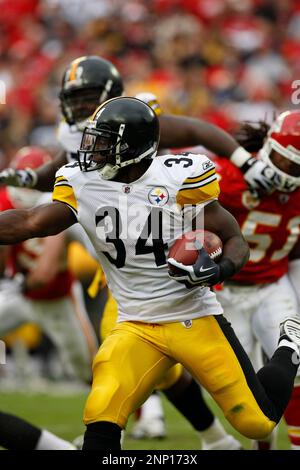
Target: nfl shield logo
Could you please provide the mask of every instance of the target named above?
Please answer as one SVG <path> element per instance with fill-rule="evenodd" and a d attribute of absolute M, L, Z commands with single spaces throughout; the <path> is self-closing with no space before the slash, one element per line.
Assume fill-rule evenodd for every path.
<path fill-rule="evenodd" d="M 129 194 L 131 191 L 132 187 L 127 185 L 126 185 L 122 187 L 123 191 L 125 194 Z"/>

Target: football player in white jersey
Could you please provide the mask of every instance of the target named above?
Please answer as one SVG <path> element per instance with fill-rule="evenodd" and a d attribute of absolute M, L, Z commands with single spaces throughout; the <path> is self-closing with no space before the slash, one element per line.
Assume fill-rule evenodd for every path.
<path fill-rule="evenodd" d="M 64 75 L 60 95 L 61 107 L 64 119 L 59 125 L 57 137 L 65 152 L 61 160 L 57 160 L 60 165 L 76 158 L 86 120 L 101 102 L 109 98 L 121 95 L 123 91 L 123 84 L 119 73 L 114 65 L 104 59 L 93 56 L 77 58 L 69 65 Z M 240 443 L 225 432 L 217 418 L 215 418 L 205 404 L 198 386 L 186 372 L 181 375 L 180 366 L 168 373 L 165 379 L 159 386 L 174 405 L 189 421 L 200 434 L 203 448 L 208 449 L 240 449 Z M 213 151 L 221 151 L 229 156 L 238 145 L 221 130 L 199 120 L 170 116 L 162 116 L 161 108 L 154 95 L 145 92 L 138 97 L 148 103 L 155 111 L 161 121 L 163 127 L 162 132 L 165 137 L 165 145 L 174 146 L 184 145 L 203 144 Z M 160 403 L 159 395 L 150 396 L 142 407 L 140 419 L 133 428 L 133 436 L 139 437 L 163 437 L 165 433 L 165 427 L 163 419 L 163 410 Z M 49 174 L 49 166 L 37 172 L 39 184 L 43 182 L 45 174 L 54 176 L 53 164 Z M 196 414 L 192 403 L 198 403 Z M 160 145 L 160 152 L 163 151 Z"/>
<path fill-rule="evenodd" d="M 202 450 L 240 450 L 241 446 L 240 442 L 226 432 L 219 420 L 214 416 L 204 400 L 201 390 L 198 385 L 188 372 L 184 370 L 180 364 L 178 364 L 169 370 L 164 378 L 156 387 L 156 391 L 147 399 L 136 413 L 138 417 L 131 430 L 130 434 L 131 438 L 137 439 L 154 438 L 163 438 L 166 434 L 163 408 L 158 390 L 162 391 L 168 399 L 176 408 L 190 423 L 200 436 Z M 108 289 L 108 298 L 101 319 L 100 335 L 102 342 L 116 324 L 118 305 Z M 135 96 L 149 105 L 155 112 L 157 116 L 161 115 L 162 109 L 155 95 L 151 93 L 141 93 Z M 104 275 L 100 267 L 94 281 L 98 284 L 103 282 Z M 166 150 L 160 149 L 158 153 L 163 154 L 170 153 Z M 94 256 L 94 251 L 89 250 Z"/>
<path fill-rule="evenodd" d="M 93 363 L 93 386 L 85 407 L 84 419 L 87 426 L 83 450 L 120 449 L 120 436 L 130 414 L 149 396 L 155 385 L 175 363 L 180 362 L 208 391 L 218 404 L 231 424 L 241 433 L 250 438 L 260 438 L 268 435 L 279 421 L 289 399 L 299 362 L 300 322 L 294 319 L 286 319 L 280 326 L 281 334 L 278 347 L 269 363 L 256 374 L 229 324 L 222 315 L 222 309 L 210 287 L 235 274 L 248 259 L 249 249 L 234 218 L 220 206 L 217 200 L 219 188 L 213 163 L 206 157 L 199 155 L 167 156 L 156 157 L 159 135 L 158 119 L 152 109 L 141 101 L 134 98 L 120 97 L 105 102 L 96 111 L 89 126 L 84 132 L 77 163 L 67 165 L 58 171 L 53 196 L 53 203 L 28 210 L 9 211 L 0 215 L 0 244 L 11 244 L 31 237 L 53 235 L 79 222 L 88 234 L 106 274 L 108 284 L 119 305 L 118 323 L 102 345 Z M 215 263 L 200 245 L 197 261 L 193 266 L 178 265 L 175 260 L 169 259 L 169 263 L 180 268 L 180 274 L 168 276 L 166 252 L 180 234 L 184 216 L 185 229 L 191 230 L 194 212 L 203 216 L 205 228 L 219 235 L 223 242 L 223 254 L 219 264 Z"/>

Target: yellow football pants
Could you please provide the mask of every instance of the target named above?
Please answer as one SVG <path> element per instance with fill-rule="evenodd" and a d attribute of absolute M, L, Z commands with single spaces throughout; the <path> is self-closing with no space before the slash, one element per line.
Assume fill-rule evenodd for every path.
<path fill-rule="evenodd" d="M 117 322 L 118 309 L 116 300 L 115 300 L 110 291 L 109 289 L 108 291 L 108 295 L 103 312 L 100 324 L 100 338 L 102 343 L 115 326 Z"/>
<path fill-rule="evenodd" d="M 102 318 L 100 325 L 100 333 L 101 343 L 106 338 L 115 326 L 117 321 L 117 309 L 118 311 L 117 303 L 112 295 L 110 291 L 108 291 L 108 296 L 103 313 Z M 179 379 L 182 373 L 183 368 L 181 364 L 177 364 L 168 370 L 163 378 L 155 387 L 156 390 L 167 390 L 176 383 Z"/>
<path fill-rule="evenodd" d="M 157 324 L 147 324 L 136 322 L 118 323 L 102 344 L 94 360 L 93 367 L 93 385 L 85 407 L 84 420 L 86 424 L 101 421 L 108 421 L 118 424 L 121 428 L 125 428 L 128 418 L 147 398 L 158 383 L 176 362 L 180 362 L 213 397 L 232 426 L 245 436 L 254 439 L 266 437 L 277 424 L 265 415 L 254 397 L 253 392 L 248 384 L 241 364 L 228 339 L 215 316 L 207 316 L 192 321 L 192 326 L 188 329 L 181 323 Z M 261 387 L 253 370 L 251 378 L 252 387 Z M 245 367 L 249 366 L 248 361 Z"/>

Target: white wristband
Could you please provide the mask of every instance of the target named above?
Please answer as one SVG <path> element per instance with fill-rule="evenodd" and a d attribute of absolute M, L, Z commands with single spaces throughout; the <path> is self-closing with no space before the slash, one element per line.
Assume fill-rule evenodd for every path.
<path fill-rule="evenodd" d="M 240 146 L 234 151 L 230 157 L 230 160 L 239 168 L 243 166 L 249 158 L 252 158 L 252 155 L 248 152 L 242 147 Z"/>

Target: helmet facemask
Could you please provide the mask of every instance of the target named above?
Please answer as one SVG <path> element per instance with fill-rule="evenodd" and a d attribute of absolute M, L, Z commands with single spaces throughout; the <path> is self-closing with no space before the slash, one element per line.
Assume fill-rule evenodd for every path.
<path fill-rule="evenodd" d="M 123 84 L 119 73 L 115 66 L 110 62 L 98 56 L 82 56 L 72 61 L 66 70 L 63 77 L 61 91 L 59 95 L 62 111 L 67 123 L 71 126 L 76 126 L 79 130 L 83 131 L 86 125 L 86 121 L 94 112 L 98 106 L 107 100 L 114 97 L 119 96 L 123 93 Z"/>
<path fill-rule="evenodd" d="M 78 152 L 79 163 L 82 171 L 93 171 L 98 170 L 99 174 L 105 179 L 112 179 L 121 167 L 121 155 L 125 155 L 128 150 L 128 145 L 122 140 L 122 136 L 125 125 L 121 124 L 119 129 L 119 133 L 112 131 L 108 126 L 104 126 L 97 129 L 87 127 L 84 131 L 80 150 Z"/>
<path fill-rule="evenodd" d="M 155 156 L 157 152 L 159 137 L 159 123 L 154 111 L 146 104 L 140 100 L 130 97 L 117 97 L 109 100 L 100 105 L 95 112 L 84 131 L 80 149 L 78 152 L 78 158 L 81 170 L 85 172 L 97 170 L 101 177 L 105 179 L 113 179 L 119 171 L 121 169 L 130 165 L 139 163 L 143 158 L 151 158 Z"/>
<path fill-rule="evenodd" d="M 272 183 L 275 189 L 285 192 L 291 192 L 300 187 L 300 112 L 296 110 L 292 111 L 286 111 L 280 114 L 272 124 L 268 132 L 268 134 L 263 146 L 259 153 L 260 156 L 270 168 Z"/>
<path fill-rule="evenodd" d="M 275 189 L 282 192 L 292 192 L 296 190 L 300 185 L 300 157 L 292 148 L 288 149 L 279 144 L 275 139 L 268 137 L 263 147 L 259 153 L 260 158 L 269 166 L 275 171 L 276 178 L 271 180 Z M 276 158 L 277 154 L 283 159 L 287 159 L 295 164 L 294 168 L 296 171 L 288 172 L 283 166 L 278 164 L 278 157 Z M 299 171 L 297 171 L 297 167 L 299 166 Z M 299 176 L 296 176 L 295 173 L 299 174 Z"/>
<path fill-rule="evenodd" d="M 69 125 L 75 125 L 80 130 L 84 130 L 87 124 L 87 119 L 93 114 L 95 110 L 103 101 L 103 93 L 105 96 L 104 101 L 105 101 L 107 94 L 104 90 L 99 90 L 99 88 L 91 88 L 79 89 L 77 88 L 72 90 L 64 91 L 60 94 L 62 112 L 66 120 Z"/>
<path fill-rule="evenodd" d="M 121 168 L 140 162 L 143 158 L 154 156 L 157 148 L 151 147 L 145 152 L 139 155 L 135 149 L 131 150 L 123 135 L 127 124 L 121 123 L 117 132 L 112 130 L 105 124 L 95 129 L 93 122 L 90 127 L 86 127 L 82 138 L 81 147 L 78 153 L 78 159 L 81 170 L 85 172 L 97 170 L 102 178 L 108 180 L 113 179 Z"/>

